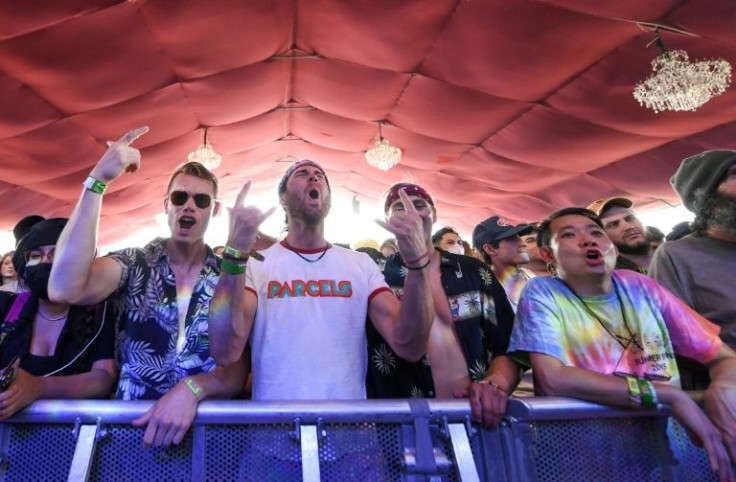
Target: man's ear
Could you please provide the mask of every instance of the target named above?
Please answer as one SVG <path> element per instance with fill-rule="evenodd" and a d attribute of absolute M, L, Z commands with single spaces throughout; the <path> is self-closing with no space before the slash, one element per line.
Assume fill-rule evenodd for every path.
<path fill-rule="evenodd" d="M 489 244 L 484 244 L 482 247 L 483 252 L 489 255 L 489 256 L 493 256 L 496 254 L 496 250 Z"/>
<path fill-rule="evenodd" d="M 552 251 L 551 247 L 545 246 L 544 247 L 540 247 L 538 251 L 541 259 L 548 264 L 556 264 L 556 260 Z"/>
<path fill-rule="evenodd" d="M 218 216 L 220 212 L 221 208 L 221 202 L 217 201 L 214 203 L 213 216 Z"/>
<path fill-rule="evenodd" d="M 169 198 L 168 196 L 164 198 L 164 212 L 168 212 L 169 202 Z"/>

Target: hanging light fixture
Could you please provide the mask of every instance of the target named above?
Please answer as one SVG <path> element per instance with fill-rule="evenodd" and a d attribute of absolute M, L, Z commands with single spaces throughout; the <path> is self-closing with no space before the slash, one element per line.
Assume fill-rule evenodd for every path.
<path fill-rule="evenodd" d="M 198 162 L 204 165 L 208 170 L 212 171 L 220 166 L 222 157 L 213 149 L 212 145 L 207 142 L 207 136 L 208 128 L 204 127 L 203 142 L 196 150 L 189 153 L 187 158 L 191 162 Z"/>
<path fill-rule="evenodd" d="M 380 170 L 386 171 L 398 164 L 402 157 L 402 152 L 400 148 L 390 145 L 389 141 L 382 136 L 382 123 L 379 121 L 379 140 L 375 142 L 374 146 L 366 151 L 365 156 L 369 165 Z"/>
<path fill-rule="evenodd" d="M 655 28 L 655 43 L 662 53 L 652 61 L 653 75 L 636 85 L 632 95 L 641 105 L 651 109 L 656 113 L 667 110 L 672 111 L 694 111 L 715 97 L 723 93 L 729 85 L 731 80 L 731 65 L 723 59 L 690 62 L 688 55 L 684 50 L 667 51 L 662 42 L 658 29 Z"/>

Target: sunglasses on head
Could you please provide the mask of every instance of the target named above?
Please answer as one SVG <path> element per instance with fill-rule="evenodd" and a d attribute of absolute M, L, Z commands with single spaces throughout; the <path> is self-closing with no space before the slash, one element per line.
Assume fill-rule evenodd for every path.
<path fill-rule="evenodd" d="M 185 191 L 172 191 L 169 195 L 169 199 L 172 204 L 176 206 L 181 206 L 186 203 L 190 196 L 194 199 L 194 203 L 198 208 L 203 209 L 208 208 L 211 204 L 213 199 L 210 195 L 202 193 L 193 194 Z"/>

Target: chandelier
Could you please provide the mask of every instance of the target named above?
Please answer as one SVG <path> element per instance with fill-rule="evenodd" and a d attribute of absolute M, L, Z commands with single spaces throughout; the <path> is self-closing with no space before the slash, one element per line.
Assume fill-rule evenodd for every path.
<path fill-rule="evenodd" d="M 389 141 L 383 138 L 381 129 L 382 123 L 379 123 L 379 139 L 372 148 L 368 149 L 365 154 L 366 159 L 369 165 L 380 170 L 386 171 L 398 164 L 402 157 L 402 152 L 400 148 L 390 145 Z"/>
<path fill-rule="evenodd" d="M 690 62 L 688 55 L 684 50 L 667 51 L 664 47 L 659 32 L 655 28 L 655 42 L 662 54 L 652 61 L 653 75 L 636 85 L 632 95 L 641 105 L 651 109 L 656 113 L 667 110 L 672 111 L 694 111 L 715 97 L 723 93 L 730 83 L 731 79 L 731 65 L 723 59 Z"/>
<path fill-rule="evenodd" d="M 196 150 L 189 153 L 187 159 L 191 162 L 198 162 L 204 165 L 208 170 L 212 171 L 220 166 L 222 157 L 213 149 L 212 145 L 207 142 L 207 136 L 208 128 L 204 128 L 203 142 Z"/>

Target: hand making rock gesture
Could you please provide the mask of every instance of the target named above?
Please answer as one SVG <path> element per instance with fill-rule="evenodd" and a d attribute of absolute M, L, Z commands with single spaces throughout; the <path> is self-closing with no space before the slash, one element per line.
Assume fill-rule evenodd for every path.
<path fill-rule="evenodd" d="M 404 189 L 400 189 L 399 196 L 405 209 L 394 212 L 387 221 L 376 220 L 377 223 L 396 237 L 400 253 L 407 264 L 411 264 L 412 261 L 424 261 L 429 254 L 430 237 L 432 222 L 431 214 L 424 216 L 419 213 Z"/>
<path fill-rule="evenodd" d="M 249 252 L 253 247 L 259 228 L 263 221 L 274 213 L 277 207 L 271 208 L 265 212 L 254 206 L 243 206 L 252 182 L 247 181 L 241 190 L 237 197 L 233 207 L 229 208 L 230 218 L 229 234 L 227 245 L 245 253 Z"/>

